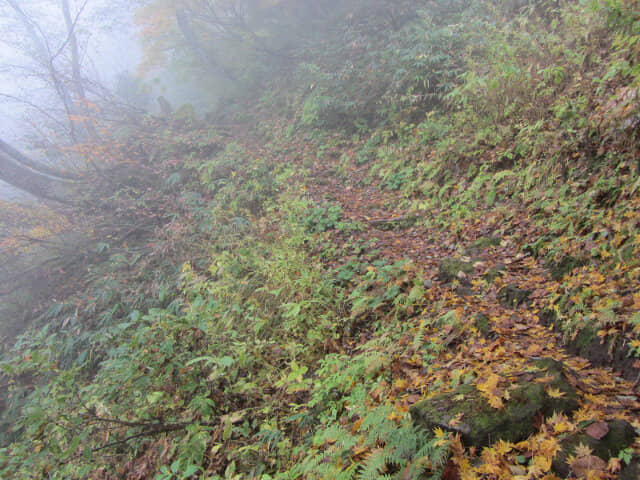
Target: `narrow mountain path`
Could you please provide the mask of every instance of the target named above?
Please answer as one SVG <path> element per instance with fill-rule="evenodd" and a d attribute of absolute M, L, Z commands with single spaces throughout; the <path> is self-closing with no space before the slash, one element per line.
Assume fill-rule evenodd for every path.
<path fill-rule="evenodd" d="M 507 400 L 508 383 L 524 375 L 535 360 L 551 358 L 562 363 L 568 382 L 579 392 L 581 407 L 572 419 L 555 420 L 557 433 L 576 428 L 583 421 L 625 420 L 634 425 L 640 425 L 640 392 L 637 383 L 624 379 L 610 368 L 594 367 L 589 360 L 568 353 L 558 332 L 541 321 L 541 311 L 549 292 L 558 289 L 560 284 L 552 279 L 548 268 L 539 260 L 521 252 L 523 245 L 539 236 L 538 227 L 527 221 L 528 213 L 523 205 L 511 204 L 493 212 L 480 212 L 475 221 L 465 223 L 456 231 L 443 231 L 425 226 L 424 216 L 413 223 L 401 224 L 412 214 L 394 206 L 399 203 L 395 192 L 383 190 L 369 180 L 367 168 L 354 166 L 336 176 L 337 165 L 323 159 L 313 164 L 308 185 L 310 195 L 317 204 L 339 203 L 345 219 L 361 223 L 364 229 L 353 233 L 349 240 L 361 240 L 373 250 L 380 249 L 380 257 L 392 261 L 408 259 L 417 275 L 422 275 L 425 287 L 424 311 L 417 318 L 434 318 L 454 310 L 463 323 L 429 328 L 425 322 L 412 320 L 417 325 L 416 334 L 424 335 L 426 340 L 443 348 L 428 369 L 403 371 L 411 388 L 395 391 L 400 395 L 398 404 L 407 408 L 425 395 L 434 396 L 452 388 L 456 383 L 452 377 L 463 377 L 467 371 L 474 375 L 478 386 L 492 377 L 502 379 L 488 395 L 500 405 Z M 458 259 L 472 266 L 472 272 L 458 272 L 456 279 L 443 279 L 440 271 L 442 260 L 447 257 Z M 527 291 L 527 301 L 505 298 L 509 291 Z M 472 326 L 478 317 L 488 320 L 488 328 L 483 332 Z M 497 234 L 498 240 L 473 248 L 475 241 Z M 510 211 L 512 221 L 504 229 L 504 211 Z M 485 280 L 490 272 L 496 272 L 493 282 Z M 399 229 L 385 228 L 398 221 Z M 408 382 L 397 382 L 403 388 Z"/>
<path fill-rule="evenodd" d="M 622 420 L 640 428 L 640 390 L 637 379 L 622 378 L 621 374 L 607 366 L 594 366 L 589 360 L 570 354 L 560 333 L 544 322 L 544 313 L 549 294 L 560 289 L 560 282 L 553 280 L 547 266 L 540 260 L 523 252 L 523 246 L 542 235 L 541 228 L 528 220 L 530 215 L 525 206 L 514 202 L 501 204 L 492 211 L 481 210 L 470 220 L 461 221 L 452 231 L 436 228 L 439 212 L 424 212 L 416 215 L 401 208 L 398 193 L 381 188 L 370 176 L 368 166 L 345 161 L 339 152 L 319 157 L 311 145 L 293 145 L 279 156 L 245 137 L 246 147 L 257 155 L 267 155 L 273 161 L 297 165 L 302 176 L 295 181 L 303 183 L 310 198 L 318 205 L 339 204 L 345 221 L 357 222 L 362 228 L 352 232 L 325 232 L 323 238 L 335 244 L 338 248 L 359 243 L 371 254 L 390 263 L 408 259 L 408 270 L 424 284 L 424 297 L 421 303 L 422 311 L 413 311 L 406 320 L 409 333 L 404 341 L 409 346 L 420 336 L 423 344 L 434 345 L 434 352 L 427 365 L 411 347 L 401 357 L 394 360 L 393 377 L 383 395 L 387 400 L 392 399 L 400 412 L 405 411 L 421 400 L 454 391 L 461 378 L 470 378 L 493 406 L 500 409 L 509 399 L 509 394 L 516 382 L 529 380 L 532 365 L 539 359 L 552 359 L 561 363 L 566 380 L 579 395 L 579 409 L 571 414 L 536 420 L 540 433 L 558 444 L 566 432 L 577 432 L 591 422 Z M 445 259 L 463 262 L 467 267 L 446 278 L 442 266 Z M 353 335 L 350 347 L 342 350 L 349 353 L 371 338 L 370 334 Z M 456 321 L 436 325 L 433 320 L 447 314 L 455 315 Z M 339 267 L 347 259 L 339 257 L 327 260 L 327 268 Z M 464 462 L 465 453 L 458 449 L 454 457 L 459 469 Z M 519 298 L 520 291 L 527 299 Z"/>

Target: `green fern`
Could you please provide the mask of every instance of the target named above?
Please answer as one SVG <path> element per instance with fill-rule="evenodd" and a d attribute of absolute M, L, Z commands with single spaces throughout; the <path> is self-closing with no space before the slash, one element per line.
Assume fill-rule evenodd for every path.
<path fill-rule="evenodd" d="M 360 480 L 378 480 L 383 476 L 386 469 L 387 461 L 385 453 L 383 449 L 379 448 L 371 452 L 366 459 L 364 464 L 357 477 Z"/>
<path fill-rule="evenodd" d="M 512 178 L 516 177 L 517 179 L 517 174 L 511 170 L 503 170 L 498 172 L 493 175 L 492 184 L 497 185 L 507 178 Z"/>

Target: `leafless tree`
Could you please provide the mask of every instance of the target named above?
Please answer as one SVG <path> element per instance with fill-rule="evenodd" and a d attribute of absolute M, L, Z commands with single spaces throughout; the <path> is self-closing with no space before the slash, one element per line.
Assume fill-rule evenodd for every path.
<path fill-rule="evenodd" d="M 85 92 L 80 53 L 77 35 L 77 26 L 89 0 L 85 0 L 73 15 L 68 0 L 60 0 L 59 8 L 65 22 L 65 30 L 63 38 L 54 41 L 54 35 L 45 31 L 43 27 L 24 7 L 24 3 L 17 0 L 1 0 L 13 13 L 15 19 L 22 27 L 28 40 L 20 44 L 23 53 L 32 60 L 32 67 L 14 66 L 14 70 L 22 70 L 22 74 L 28 74 L 31 78 L 35 77 L 49 85 L 63 108 L 67 125 L 67 133 L 72 141 L 76 142 L 89 136 L 95 135 L 95 131 L 87 114 L 87 97 Z"/>

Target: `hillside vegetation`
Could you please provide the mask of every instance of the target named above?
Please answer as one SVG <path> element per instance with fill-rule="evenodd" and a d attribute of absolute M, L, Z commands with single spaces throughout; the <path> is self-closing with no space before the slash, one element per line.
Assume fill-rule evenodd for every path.
<path fill-rule="evenodd" d="M 74 273 L 62 285 L 52 271 L 44 297 L 25 288 L 12 303 L 30 306 L 29 326 L 4 350 L 0 363 L 0 478 L 191 479 L 636 479 L 640 476 L 640 5 L 634 0 L 554 1 L 467 1 L 327 2 L 325 16 L 309 9 L 299 32 L 285 24 L 263 47 L 273 49 L 301 37 L 281 64 L 261 60 L 242 50 L 238 61 L 252 62 L 227 74 L 244 77 L 245 92 L 232 91 L 205 120 L 186 105 L 164 118 L 149 116 L 99 153 L 112 159 L 121 189 L 103 199 L 109 211 L 141 226 L 102 233 L 90 256 L 65 267 Z M 72 231 L 43 212 L 27 218 L 34 227 Z M 123 168 L 132 163 L 154 174 L 143 184 L 134 183 Z M 4 208 L 3 225 L 25 214 Z M 163 45 L 148 43 L 151 53 Z"/>

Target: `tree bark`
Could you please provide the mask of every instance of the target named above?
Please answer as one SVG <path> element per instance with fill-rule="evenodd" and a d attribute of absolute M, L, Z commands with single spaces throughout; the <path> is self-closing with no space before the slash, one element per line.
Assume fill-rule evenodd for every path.
<path fill-rule="evenodd" d="M 71 53 L 72 81 L 73 87 L 76 97 L 76 101 L 85 117 L 82 121 L 83 126 L 91 137 L 95 137 L 96 133 L 95 128 L 88 119 L 88 104 L 84 88 L 81 72 L 80 58 L 75 30 L 75 23 L 72 19 L 68 0 L 61 0 L 61 6 L 67 29 L 68 40 Z"/>
<path fill-rule="evenodd" d="M 45 75 L 49 77 L 52 86 L 63 105 L 69 125 L 69 135 L 74 143 L 78 141 L 76 130 L 76 122 L 75 118 L 76 114 L 72 97 L 60 73 L 54 65 L 54 61 L 61 51 L 54 53 L 49 44 L 45 34 L 37 23 L 24 12 L 16 0 L 7 0 L 8 4 L 16 13 L 26 30 L 33 43 L 35 53 L 33 55 L 34 60 L 46 71 Z"/>
<path fill-rule="evenodd" d="M 66 204 L 72 204 L 77 192 L 77 182 L 73 180 L 38 171 L 30 168 L 35 163 L 31 161 L 25 162 L 20 161 L 26 157 L 6 143 L 0 140 L 0 179 L 11 185 L 40 199 L 54 201 Z"/>
<path fill-rule="evenodd" d="M 24 166 L 43 174 L 68 180 L 78 180 L 80 176 L 68 171 L 63 171 L 35 161 L 31 159 L 7 143 L 0 139 L 0 152 L 3 152 L 10 157 Z"/>

